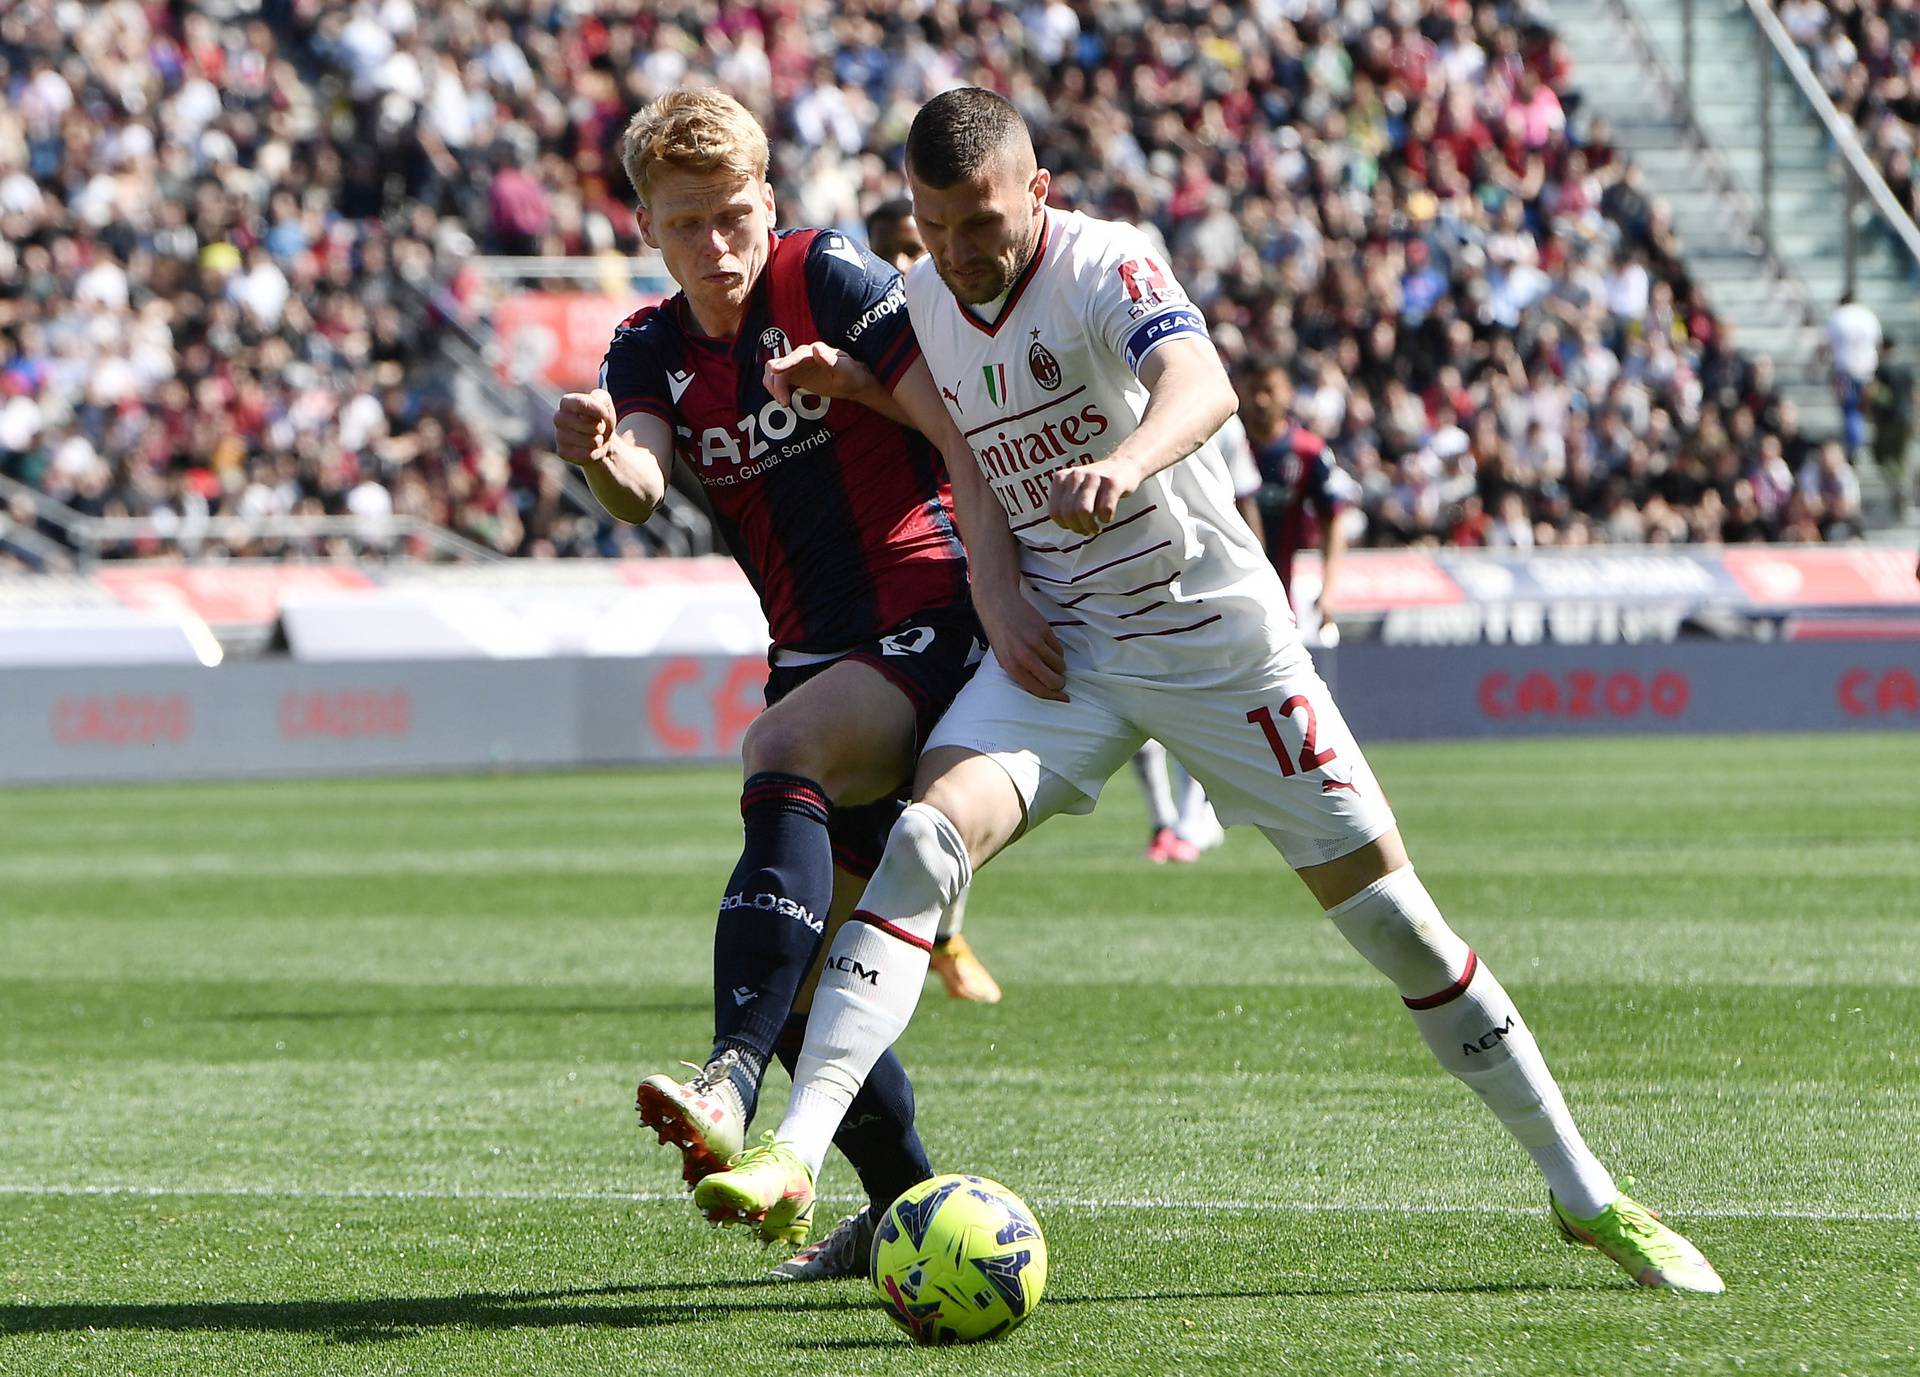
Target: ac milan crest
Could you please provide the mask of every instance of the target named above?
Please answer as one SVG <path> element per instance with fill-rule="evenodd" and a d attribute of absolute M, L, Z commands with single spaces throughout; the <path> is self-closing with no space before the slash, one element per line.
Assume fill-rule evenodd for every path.
<path fill-rule="evenodd" d="M 1056 358 L 1039 339 L 1039 333 L 1037 329 L 1033 333 L 1028 355 L 1028 362 L 1033 378 L 1047 391 L 1057 390 L 1063 379 L 1062 370 Z"/>
<path fill-rule="evenodd" d="M 771 356 L 777 358 L 791 352 L 791 346 L 783 330 L 777 326 L 770 326 L 761 333 L 760 344 Z"/>

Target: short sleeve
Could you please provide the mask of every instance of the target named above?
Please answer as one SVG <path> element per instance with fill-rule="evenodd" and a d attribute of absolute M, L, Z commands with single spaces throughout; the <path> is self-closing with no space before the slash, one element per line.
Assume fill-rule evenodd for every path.
<path fill-rule="evenodd" d="M 816 326 L 823 341 L 854 354 L 889 390 L 895 386 L 920 353 L 909 317 L 904 280 L 898 272 L 844 234 L 831 230 L 821 233 L 810 247 L 807 268 L 807 281 Z"/>
<path fill-rule="evenodd" d="M 1209 338 L 1204 318 L 1174 277 L 1163 256 L 1135 229 L 1116 235 L 1095 263 L 1095 280 L 1084 284 L 1091 328 L 1098 338 L 1137 375 L 1146 358 L 1163 343 L 1181 337 Z"/>
<path fill-rule="evenodd" d="M 1358 484 L 1333 462 L 1331 449 L 1323 448 L 1311 462 L 1309 496 L 1320 513 L 1329 515 L 1357 501 L 1361 495 Z"/>
<path fill-rule="evenodd" d="M 599 384 L 613 399 L 618 419 L 622 421 L 637 413 L 648 413 L 673 425 L 675 411 L 671 377 L 653 337 L 655 332 L 646 327 L 652 316 L 649 312 L 646 317 L 627 321 L 617 328 L 601 366 Z"/>

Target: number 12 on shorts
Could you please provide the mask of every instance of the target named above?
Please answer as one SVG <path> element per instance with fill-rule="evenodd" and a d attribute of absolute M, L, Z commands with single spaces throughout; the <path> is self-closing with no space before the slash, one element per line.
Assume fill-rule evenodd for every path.
<path fill-rule="evenodd" d="M 1260 727 L 1283 775 L 1289 777 L 1314 770 L 1334 760 L 1337 756 L 1334 748 L 1316 749 L 1316 716 L 1310 700 L 1304 695 L 1297 694 L 1288 698 L 1280 705 L 1279 716 L 1291 718 L 1296 711 L 1304 711 L 1304 735 L 1296 766 L 1277 727 L 1273 709 L 1263 706 L 1248 713 L 1246 719 Z"/>

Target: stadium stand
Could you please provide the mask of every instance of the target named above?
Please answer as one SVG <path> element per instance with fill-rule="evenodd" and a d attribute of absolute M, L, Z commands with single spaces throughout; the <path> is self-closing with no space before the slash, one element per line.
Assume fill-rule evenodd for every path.
<path fill-rule="evenodd" d="M 1804 434 L 1767 361 L 1732 349 L 1664 210 L 1597 120 L 1582 120 L 1570 57 L 1526 3 L 1266 1 L 1254 4 L 825 0 L 604 0 L 603 4 L 257 0 L 79 5 L 22 0 L 0 21 L 0 472 L 83 514 L 142 514 L 151 534 L 105 553 L 337 556 L 344 539 L 189 540 L 209 514 L 413 515 L 506 555 L 584 555 L 637 551 L 632 538 L 567 509 L 553 465 L 501 441 L 457 404 L 438 364 L 433 289 L 454 281 L 465 254 L 621 254 L 638 248 L 615 148 L 625 118 L 641 101 L 710 72 L 772 129 L 784 221 L 858 227 L 863 210 L 903 191 L 896 155 L 913 108 L 937 89 L 969 80 L 1006 90 L 1036 127 L 1061 202 L 1157 229 L 1231 360 L 1272 355 L 1291 361 L 1301 419 L 1328 436 L 1363 491 L 1364 543 L 1555 544 L 1845 538 L 1860 530 L 1848 457 Z M 1909 123 L 1896 110 L 1874 127 L 1879 150 Z M 1889 76 L 1868 86 L 1891 111 Z"/>
<path fill-rule="evenodd" d="M 1901 207 L 1911 216 L 1920 216 L 1920 198 L 1916 192 L 1916 168 L 1920 166 L 1920 10 L 1907 0 L 1784 0 L 1776 12 L 1788 32 L 1803 51 L 1837 108 L 1857 124 L 1864 145 Z"/>

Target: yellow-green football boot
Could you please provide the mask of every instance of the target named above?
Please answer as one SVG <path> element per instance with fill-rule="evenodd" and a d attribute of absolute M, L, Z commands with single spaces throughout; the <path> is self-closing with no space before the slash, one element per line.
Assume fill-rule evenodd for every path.
<path fill-rule="evenodd" d="M 1597 1249 L 1627 1271 L 1640 1286 L 1717 1295 L 1725 1290 L 1724 1282 L 1709 1262 L 1689 1240 L 1660 1221 L 1657 1215 L 1622 1192 L 1611 1206 L 1590 1220 L 1573 1217 L 1550 1195 L 1552 1215 L 1560 1232 L 1569 1242 Z M 1630 1178 L 1621 1185 L 1632 1186 Z"/>
<path fill-rule="evenodd" d="M 814 1202 L 814 1183 L 809 1169 L 792 1149 L 776 1142 L 769 1131 L 760 1145 L 744 1150 L 727 1170 L 704 1177 L 694 1189 L 694 1203 L 711 1222 L 725 1226 L 751 1222 L 763 1242 L 780 1242 L 796 1247 L 804 1242 L 811 1224 Z"/>

